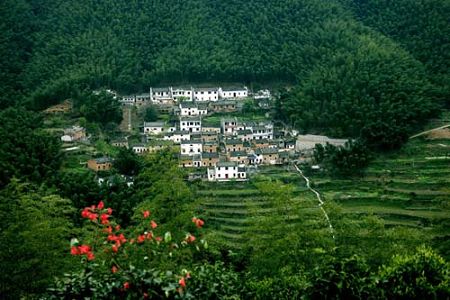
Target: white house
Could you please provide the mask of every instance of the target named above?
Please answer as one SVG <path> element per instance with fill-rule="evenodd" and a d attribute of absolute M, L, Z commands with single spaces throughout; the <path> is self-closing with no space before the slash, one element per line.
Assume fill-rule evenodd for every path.
<path fill-rule="evenodd" d="M 200 154 L 204 151 L 201 150 L 203 149 L 202 145 L 202 141 L 198 140 L 199 141 L 188 140 L 184 140 L 182 141 L 181 142 L 181 155 L 193 155 Z"/>
<path fill-rule="evenodd" d="M 151 98 L 149 93 L 144 93 L 135 96 L 135 103 L 138 105 L 142 105 L 148 103 L 150 103 Z"/>
<path fill-rule="evenodd" d="M 236 162 L 217 162 L 214 168 L 208 168 L 208 181 L 223 181 L 236 180 L 240 181 L 248 179 L 247 178 L 246 170 L 244 165 L 240 165 Z"/>
<path fill-rule="evenodd" d="M 118 101 L 124 105 L 133 105 L 135 104 L 135 100 L 136 100 L 134 95 L 125 95 L 127 96 L 122 96 L 122 98 Z"/>
<path fill-rule="evenodd" d="M 132 151 L 137 154 L 144 154 L 148 152 L 149 150 L 147 146 L 143 144 L 137 144 L 132 146 Z"/>
<path fill-rule="evenodd" d="M 208 111 L 207 110 L 207 106 L 205 105 L 195 103 L 191 102 L 183 102 L 179 104 L 180 111 L 180 115 L 183 116 L 197 116 L 206 115 Z"/>
<path fill-rule="evenodd" d="M 253 127 L 252 129 L 253 133 L 253 139 L 256 140 L 265 139 L 272 140 L 273 138 L 273 124 L 269 122 L 265 123 L 262 123 Z"/>
<path fill-rule="evenodd" d="M 151 86 L 150 91 L 150 101 L 155 104 L 172 104 L 173 102 L 173 98 L 172 93 L 170 88 L 152 88 Z"/>
<path fill-rule="evenodd" d="M 260 90 L 254 94 L 254 99 L 269 99 L 271 96 L 271 94 L 269 90 L 265 89 L 266 90 Z"/>
<path fill-rule="evenodd" d="M 219 98 L 219 89 L 217 88 L 195 88 L 194 91 L 194 95 L 193 99 L 196 101 L 217 101 Z"/>
<path fill-rule="evenodd" d="M 177 101 L 185 100 L 186 101 L 192 101 L 193 99 L 193 91 L 192 87 L 190 88 L 171 88 L 171 91 L 173 99 Z"/>
<path fill-rule="evenodd" d="M 220 98 L 225 99 L 240 99 L 247 98 L 248 96 L 248 89 L 245 87 L 242 88 L 238 87 L 231 87 L 227 88 L 220 88 L 219 91 Z"/>
<path fill-rule="evenodd" d="M 156 135 L 160 134 L 164 132 L 165 123 L 163 122 L 144 122 L 144 124 L 143 129 L 145 134 L 149 134 Z"/>
<path fill-rule="evenodd" d="M 183 131 L 188 131 L 192 133 L 200 133 L 201 131 L 202 123 L 200 118 L 188 118 L 184 117 L 186 118 L 180 118 L 180 130 Z"/>
<path fill-rule="evenodd" d="M 226 118 L 222 119 L 221 120 L 222 133 L 225 135 L 234 135 L 234 134 L 238 129 L 238 123 L 237 118 L 229 118 L 225 119 Z"/>
<path fill-rule="evenodd" d="M 164 140 L 168 140 L 172 141 L 176 144 L 180 144 L 182 142 L 180 141 L 190 140 L 190 132 L 188 131 L 183 131 L 180 130 L 171 132 L 165 134 L 163 138 Z"/>

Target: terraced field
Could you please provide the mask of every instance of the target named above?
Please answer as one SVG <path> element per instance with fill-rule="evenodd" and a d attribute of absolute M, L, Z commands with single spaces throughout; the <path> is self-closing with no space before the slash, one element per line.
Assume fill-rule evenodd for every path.
<path fill-rule="evenodd" d="M 432 244 L 443 256 L 450 257 L 450 140 L 446 139 L 428 140 L 422 137 L 410 141 L 400 152 L 383 156 L 372 162 L 364 177 L 353 179 L 344 179 L 328 177 L 318 174 L 309 175 L 313 187 L 321 193 L 325 202 L 335 202 L 339 204 L 346 215 L 357 223 L 363 215 L 373 214 L 383 219 L 386 227 L 418 228 L 432 237 Z M 252 182 L 229 182 L 227 183 L 202 183 L 197 192 L 197 196 L 200 200 L 201 206 L 208 221 L 208 227 L 215 240 L 230 248 L 239 248 L 244 244 L 253 218 L 273 213 L 273 208 Z M 313 194 L 306 189 L 304 180 L 292 169 L 272 167 L 259 170 L 263 177 L 279 180 L 284 183 L 291 183 L 295 186 L 294 195 L 296 206 L 289 211 L 289 222 L 309 222 L 317 228 L 320 223 L 324 230 L 326 226 L 324 218 L 317 206 L 318 202 Z"/>
<path fill-rule="evenodd" d="M 214 235 L 214 240 L 232 249 L 241 247 L 245 241 L 248 230 L 253 218 L 274 213 L 274 209 L 265 197 L 252 182 L 229 182 L 227 183 L 211 183 L 203 184 L 201 188 L 197 191 L 197 196 L 202 204 L 202 210 L 208 221 L 208 226 L 211 235 Z M 294 192 L 293 207 L 289 211 L 289 216 L 285 216 L 293 223 L 300 221 L 305 222 L 312 220 L 322 220 L 323 216 L 317 206 L 317 201 L 311 193 L 304 187 L 304 183 L 297 174 L 293 173 L 281 168 L 267 168 L 261 170 L 261 175 L 271 179 L 275 178 L 284 183 L 291 183 L 295 185 Z"/>
<path fill-rule="evenodd" d="M 372 213 L 384 219 L 387 226 L 403 226 L 423 229 L 433 236 L 433 246 L 440 250 L 446 257 L 450 257 L 450 139 L 434 139 L 418 138 L 412 140 L 398 153 L 379 158 L 371 164 L 363 178 L 350 180 L 322 177 L 317 174 L 311 176 L 315 188 L 319 190 L 326 201 L 332 200 L 340 204 L 343 208 L 343 212 L 357 219 L 362 215 Z"/>

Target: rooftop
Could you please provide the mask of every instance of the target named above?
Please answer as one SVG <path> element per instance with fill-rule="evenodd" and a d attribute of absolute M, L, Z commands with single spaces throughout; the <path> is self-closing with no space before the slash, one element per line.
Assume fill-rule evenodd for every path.
<path fill-rule="evenodd" d="M 165 123 L 163 122 L 144 122 L 144 127 L 164 127 L 165 125 Z"/>
<path fill-rule="evenodd" d="M 237 162 L 219 162 L 215 165 L 218 167 L 237 167 Z"/>
<path fill-rule="evenodd" d="M 181 144 L 202 144 L 202 141 L 200 140 L 183 140 L 182 139 Z"/>

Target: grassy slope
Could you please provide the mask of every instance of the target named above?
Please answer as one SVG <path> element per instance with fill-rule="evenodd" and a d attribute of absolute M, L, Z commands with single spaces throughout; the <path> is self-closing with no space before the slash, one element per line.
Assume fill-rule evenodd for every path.
<path fill-rule="evenodd" d="M 396 226 L 420 228 L 433 236 L 433 244 L 445 257 L 450 255 L 450 140 L 428 140 L 421 138 L 409 142 L 400 152 L 379 157 L 372 163 L 364 177 L 357 179 L 338 179 L 315 175 L 311 177 L 313 184 L 324 196 L 325 201 L 333 200 L 341 205 L 343 212 L 356 221 L 363 215 L 372 213 L 382 218 L 387 226 Z M 267 204 L 253 185 L 249 182 L 243 183 L 221 183 L 205 184 L 197 193 L 208 220 L 208 225 L 216 239 L 222 240 L 226 246 L 239 248 L 245 241 L 245 235 L 251 216 L 270 213 Z M 264 175 L 286 182 L 294 183 L 297 188 L 296 196 L 301 203 L 303 217 L 310 215 L 312 223 L 321 218 L 314 196 L 304 188 L 304 183 L 297 175 L 280 168 L 268 168 L 261 171 Z M 292 216 L 295 220 L 296 212 L 292 212 Z"/>
<path fill-rule="evenodd" d="M 362 215 L 372 213 L 384 219 L 387 226 L 403 226 L 421 228 L 433 236 L 433 246 L 437 248 L 446 256 L 450 256 L 450 140 L 428 140 L 424 138 L 419 138 L 410 141 L 400 152 L 379 157 L 371 164 L 364 177 L 350 180 L 312 176 L 315 187 L 323 194 L 325 201 L 334 200 L 342 206 L 344 212 L 357 219 Z"/>

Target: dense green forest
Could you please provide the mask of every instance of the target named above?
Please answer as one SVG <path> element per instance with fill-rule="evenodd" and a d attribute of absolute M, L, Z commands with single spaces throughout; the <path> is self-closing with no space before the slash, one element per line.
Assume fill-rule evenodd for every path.
<path fill-rule="evenodd" d="M 431 249 L 426 232 L 416 228 L 386 226 L 382 219 L 369 213 L 356 220 L 348 217 L 332 200 L 325 206 L 334 225 L 331 233 L 309 198 L 297 190 L 292 183 L 261 177 L 251 181 L 248 193 L 257 193 L 269 214 L 250 217 L 249 233 L 241 249 L 228 249 L 210 230 L 214 229 L 195 194 L 202 185 L 188 184 L 171 151 L 165 151 L 143 158 L 125 150 L 117 152 L 113 184 L 99 185 L 92 171 L 67 168 L 67 155 L 62 151 L 59 136 L 44 126 L 42 110 L 69 98 L 73 100 L 74 117 L 96 137 L 115 130 L 122 117 L 119 104 L 108 94 L 91 92 L 101 88 L 110 88 L 122 93 L 139 93 L 153 86 L 205 83 L 244 83 L 251 87 L 268 86 L 279 93 L 273 117 L 306 133 L 321 133 L 336 137 L 350 137 L 359 139 L 341 148 L 329 147 L 315 149 L 315 158 L 339 176 L 359 176 L 376 152 L 399 148 L 412 133 L 449 106 L 450 88 L 450 2 L 446 0 L 221 0 L 107 0 L 103 1 L 3 0 L 0 6 L 0 258 L 0 299 L 77 299 L 85 297 L 104 299 L 144 298 L 201 299 L 449 299 L 450 269 L 444 250 Z M 134 186 L 129 187 L 118 174 L 135 176 Z M 145 119 L 157 119 L 156 112 L 148 110 Z M 440 201 L 449 201 L 439 193 Z M 237 191 L 230 185 L 229 194 Z"/>

